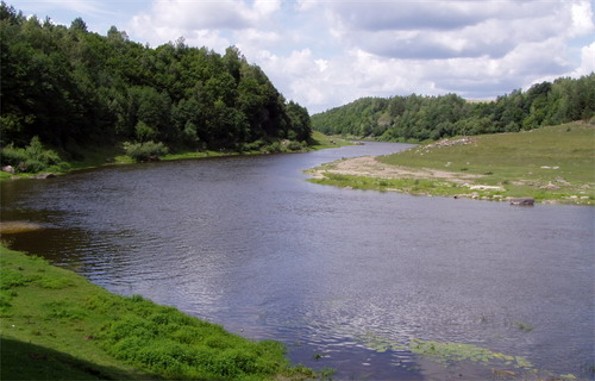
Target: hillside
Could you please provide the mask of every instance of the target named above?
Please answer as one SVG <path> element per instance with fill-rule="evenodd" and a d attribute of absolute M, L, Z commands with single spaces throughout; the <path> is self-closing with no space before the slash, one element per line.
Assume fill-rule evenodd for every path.
<path fill-rule="evenodd" d="M 82 19 L 76 18 L 69 27 L 53 24 L 49 17 L 42 21 L 34 16 L 28 18 L 3 2 L 0 6 L 0 82 L 2 111 L 0 118 L 0 147 L 19 149 L 36 145 L 54 150 L 55 155 L 37 155 L 33 152 L 2 152 L 1 165 L 11 164 L 20 172 L 35 172 L 60 160 L 83 160 L 89 147 L 120 145 L 128 141 L 127 152 L 149 151 L 140 160 L 174 151 L 230 150 L 236 152 L 251 151 L 286 140 L 303 146 L 310 143 L 311 131 L 309 112 L 297 103 L 285 100 L 260 67 L 249 63 L 236 47 L 230 47 L 221 55 L 207 48 L 194 48 L 186 45 L 183 38 L 154 48 L 131 41 L 125 32 L 112 25 L 105 36 L 90 32 Z"/>
<path fill-rule="evenodd" d="M 551 126 L 525 132 L 493 134 L 442 140 L 434 143 L 423 145 L 395 154 L 378 158 L 364 157 L 344 160 L 321 166 L 311 171 L 316 175 L 313 181 L 318 183 L 362 189 L 391 190 L 415 194 L 470 198 L 501 201 L 518 197 L 531 197 L 540 202 L 555 202 L 595 206 L 595 125 L 578 122 L 557 126 Z"/>
<path fill-rule="evenodd" d="M 362 98 L 348 104 L 312 116 L 312 124 L 314 129 L 330 135 L 345 135 L 374 138 L 387 141 L 417 142 L 427 140 L 433 140 L 460 135 L 474 135 L 501 132 L 514 132 L 533 129 L 548 125 L 556 125 L 578 120 L 590 120 L 595 114 L 595 73 L 577 79 L 559 78 L 552 83 L 544 82 L 533 86 L 526 91 L 517 90 L 502 96 L 491 102 L 470 102 L 454 94 L 433 97 L 416 95 L 398 96 L 387 98 Z"/>

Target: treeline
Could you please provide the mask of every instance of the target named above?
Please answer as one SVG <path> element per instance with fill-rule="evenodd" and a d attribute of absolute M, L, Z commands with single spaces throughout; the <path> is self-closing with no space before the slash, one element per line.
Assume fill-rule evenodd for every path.
<path fill-rule="evenodd" d="M 313 128 L 326 134 L 349 135 L 360 137 L 370 137 L 388 141 L 420 141 L 430 139 L 434 140 L 451 136 L 528 130 L 547 125 L 554 125 L 577 120 L 589 120 L 595 116 L 595 73 L 578 79 L 566 78 L 557 79 L 553 83 L 545 82 L 533 86 L 526 91 L 517 90 L 489 102 L 469 102 L 457 95 L 431 96 L 412 95 L 387 98 L 362 98 L 344 106 L 311 116 Z"/>
<path fill-rule="evenodd" d="M 0 146 L 26 147 L 35 136 L 43 143 L 66 153 L 80 151 L 80 147 L 126 141 L 138 146 L 150 142 L 155 146 L 186 149 L 250 150 L 285 139 L 306 145 L 311 139 L 310 118 L 306 109 L 295 102 L 287 102 L 259 67 L 248 63 L 236 47 L 229 47 L 222 56 L 206 48 L 191 48 L 182 39 L 153 48 L 129 40 L 125 32 L 111 26 L 106 36 L 90 32 L 82 19 L 76 18 L 69 27 L 53 24 L 48 17 L 43 22 L 34 16 L 28 18 L 3 2 L 0 6 L 0 49 L 1 91 Z"/>

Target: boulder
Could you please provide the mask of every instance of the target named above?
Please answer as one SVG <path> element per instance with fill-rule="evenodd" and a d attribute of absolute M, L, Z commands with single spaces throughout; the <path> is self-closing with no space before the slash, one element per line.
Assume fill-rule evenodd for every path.
<path fill-rule="evenodd" d="M 510 199 L 510 205 L 519 206 L 534 206 L 534 199 L 532 198 L 526 197 L 528 198 L 514 198 Z"/>
<path fill-rule="evenodd" d="M 51 173 L 40 173 L 35 176 L 36 179 L 46 179 L 55 178 L 56 176 L 55 174 Z"/>
<path fill-rule="evenodd" d="M 7 166 L 2 167 L 1 171 L 6 172 L 11 174 L 15 174 L 15 170 L 13 166 L 9 165 L 5 165 Z"/>

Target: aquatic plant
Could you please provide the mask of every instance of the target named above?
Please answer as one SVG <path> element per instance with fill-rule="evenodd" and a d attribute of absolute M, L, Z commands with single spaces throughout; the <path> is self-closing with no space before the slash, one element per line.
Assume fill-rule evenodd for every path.
<path fill-rule="evenodd" d="M 417 354 L 430 357 L 439 362 L 445 364 L 460 362 L 466 360 L 487 365 L 502 365 L 511 366 L 518 369 L 533 369 L 533 365 L 525 358 L 521 356 L 514 356 L 492 351 L 472 344 L 433 341 L 429 340 L 413 339 L 409 344 L 409 350 Z"/>
<path fill-rule="evenodd" d="M 527 332 L 531 332 L 534 328 L 531 324 L 526 322 L 521 321 L 517 321 L 514 323 L 515 327 L 522 331 Z"/>

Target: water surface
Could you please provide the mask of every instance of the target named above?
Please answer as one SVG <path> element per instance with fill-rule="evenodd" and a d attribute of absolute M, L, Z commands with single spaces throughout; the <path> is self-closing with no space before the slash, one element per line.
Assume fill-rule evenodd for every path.
<path fill-rule="evenodd" d="M 99 169 L 42 181 L 16 181 L 2 183 L 2 219 L 41 223 L 46 229 L 5 236 L 15 248 L 43 254 L 59 265 L 69 267 L 110 290 L 122 294 L 140 294 L 162 304 L 173 305 L 193 315 L 224 325 L 228 329 L 254 339 L 275 339 L 286 343 L 291 359 L 316 368 L 329 367 L 338 369 L 334 379 L 473 379 L 492 375 L 472 366 L 442 367 L 401 348 L 379 352 L 376 343 L 408 344 L 413 338 L 473 344 L 507 354 L 526 357 L 535 367 L 558 374 L 572 374 L 587 379 L 593 377 L 594 331 L 594 208 L 550 205 L 520 208 L 501 203 L 413 196 L 335 188 L 308 183 L 302 170 L 343 157 L 384 154 L 407 148 L 399 144 L 369 143 L 365 145 L 300 154 L 156 163 Z"/>

